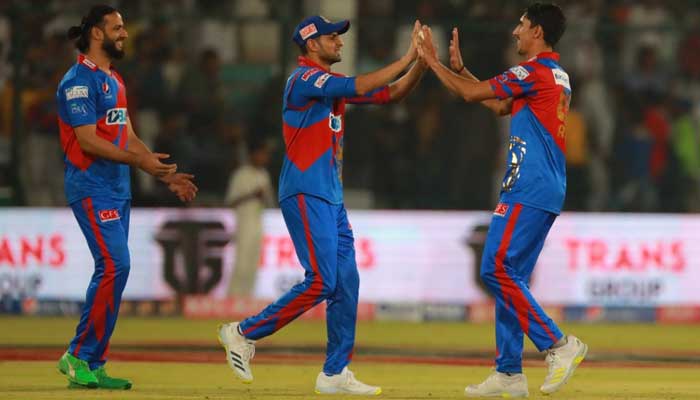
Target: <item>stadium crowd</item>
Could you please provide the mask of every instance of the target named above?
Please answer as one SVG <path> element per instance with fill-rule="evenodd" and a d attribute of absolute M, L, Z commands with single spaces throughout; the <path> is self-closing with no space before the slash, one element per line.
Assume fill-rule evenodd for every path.
<path fill-rule="evenodd" d="M 573 94 L 567 125 L 568 190 L 565 211 L 699 212 L 700 208 L 700 5 L 695 1 L 629 0 L 559 1 L 567 15 L 569 27 L 557 49 L 572 80 Z M 279 173 L 284 145 L 281 132 L 281 95 L 286 75 L 295 63 L 297 54 L 287 51 L 290 32 L 311 2 L 250 0 L 220 1 L 198 0 L 152 1 L 119 0 L 130 34 L 126 58 L 115 66 L 126 80 L 131 118 L 139 135 L 153 150 L 170 154 L 181 170 L 194 173 L 200 190 L 196 206 L 223 206 L 229 175 L 247 159 L 246 149 L 251 141 L 269 141 L 274 149 L 270 171 L 274 183 Z M 344 181 L 348 208 L 361 207 L 400 209 L 489 209 L 494 205 L 505 166 L 507 118 L 497 118 L 484 108 L 465 104 L 445 91 L 433 76 L 428 76 L 405 102 L 387 107 L 356 107 L 349 110 L 344 145 Z M 76 51 L 65 37 L 66 28 L 75 23 L 84 1 L 9 2 L 0 3 L 0 185 L 9 205 L 56 206 L 64 204 L 61 151 L 56 120 L 55 90 L 62 73 L 75 61 Z M 514 43 L 508 34 L 527 3 L 509 0 L 359 0 L 352 27 L 356 36 L 345 43 L 345 50 L 354 52 L 355 71 L 366 72 L 385 64 L 406 48 L 412 22 L 416 17 L 432 26 L 444 60 L 451 27 L 459 27 L 465 63 L 478 78 L 487 79 L 520 62 L 508 50 Z M 133 179 L 134 206 L 177 205 L 176 199 L 163 195 L 166 189 L 144 174 Z"/>

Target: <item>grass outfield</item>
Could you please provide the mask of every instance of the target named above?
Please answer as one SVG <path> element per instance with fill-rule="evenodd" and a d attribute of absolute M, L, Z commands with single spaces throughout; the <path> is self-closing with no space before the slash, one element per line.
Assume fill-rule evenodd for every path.
<path fill-rule="evenodd" d="M 70 399 L 257 399 L 262 400 L 320 398 L 345 399 L 359 399 L 355 396 L 317 396 L 313 394 L 313 385 L 320 366 L 304 364 L 296 365 L 254 365 L 255 383 L 243 385 L 234 380 L 226 364 L 208 364 L 119 362 L 109 367 L 112 374 L 132 377 L 135 388 L 127 392 L 92 390 L 66 390 L 65 379 L 56 372 L 54 362 L 0 362 L 0 398 L 24 400 L 47 399 L 55 400 Z M 529 380 L 530 398 L 586 400 L 615 399 L 698 399 L 698 369 L 688 368 L 663 369 L 645 368 L 631 370 L 604 368 L 587 368 L 582 366 L 573 379 L 557 394 L 549 396 L 539 395 L 538 388 L 544 376 L 545 368 L 531 368 L 526 370 Z M 373 384 L 381 384 L 383 392 L 380 398 L 393 399 L 462 399 L 464 386 L 480 380 L 490 372 L 488 367 L 468 367 L 355 363 L 353 367 L 359 378 Z"/>
<path fill-rule="evenodd" d="M 152 347 L 168 353 L 169 345 L 192 345 L 193 350 L 215 355 L 212 362 L 150 362 L 116 361 L 108 363 L 109 371 L 116 376 L 126 376 L 134 380 L 134 390 L 127 392 L 66 390 L 66 379 L 55 370 L 55 361 L 0 361 L 0 399 L 229 399 L 295 399 L 320 398 L 312 393 L 315 378 L 321 367 L 326 325 L 318 321 L 296 321 L 268 339 L 259 342 L 259 357 L 252 362 L 256 380 L 252 385 L 244 385 L 233 379 L 216 342 L 215 330 L 219 321 L 203 320 L 124 318 L 119 321 L 112 343 L 112 354 L 138 352 Z M 700 326 L 696 325 L 588 324 L 562 324 L 563 331 L 574 333 L 590 344 L 589 362 L 584 362 L 571 381 L 551 399 L 700 399 Z M 491 372 L 489 367 L 457 365 L 416 364 L 400 361 L 378 363 L 369 356 L 380 349 L 397 349 L 413 354 L 434 352 L 438 354 L 481 352 L 482 360 L 489 364 L 493 355 L 494 339 L 493 324 L 377 322 L 363 322 L 358 325 L 356 358 L 351 367 L 360 379 L 383 387 L 382 399 L 448 399 L 463 398 L 463 389 L 468 384 L 479 382 Z M 17 347 L 36 354 L 53 352 L 50 357 L 57 358 L 75 330 L 76 318 L 36 318 L 0 317 L 0 351 Z M 533 346 L 525 340 L 530 362 L 526 368 L 532 398 L 545 398 L 537 391 L 545 373 L 541 355 L 533 354 Z M 274 353 L 280 349 L 307 346 L 314 357 L 275 358 Z M 627 364 L 618 362 L 628 356 L 651 354 L 646 361 Z M 622 358 L 605 358 L 612 353 L 622 353 Z M 336 400 L 347 397 L 331 396 Z"/>
<path fill-rule="evenodd" d="M 477 324 L 436 322 L 428 323 L 393 322 L 359 322 L 357 329 L 356 342 L 358 346 L 399 347 L 442 350 L 494 350 L 494 324 Z M 561 329 L 566 333 L 575 334 L 588 344 L 592 352 L 617 351 L 700 354 L 700 325 L 605 324 L 560 324 Z M 111 344 L 134 344 L 186 342 L 216 344 L 215 330 L 220 320 L 190 320 L 179 318 L 121 318 L 118 323 Z M 0 317 L 0 345 L 63 345 L 68 343 L 74 333 L 78 318 Z M 325 345 L 325 322 L 300 320 L 292 323 L 274 335 L 260 342 L 262 346 L 267 344 L 284 345 Z M 530 342 L 526 340 L 526 350 L 535 350 Z"/>

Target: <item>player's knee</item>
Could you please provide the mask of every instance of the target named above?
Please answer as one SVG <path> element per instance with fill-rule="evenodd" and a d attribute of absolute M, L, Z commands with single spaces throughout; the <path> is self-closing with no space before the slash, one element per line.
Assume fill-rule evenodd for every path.
<path fill-rule="evenodd" d="M 336 289 L 337 284 L 337 280 L 326 279 L 328 280 L 323 280 L 322 285 L 322 295 L 324 296 L 328 296 L 334 293 Z"/>

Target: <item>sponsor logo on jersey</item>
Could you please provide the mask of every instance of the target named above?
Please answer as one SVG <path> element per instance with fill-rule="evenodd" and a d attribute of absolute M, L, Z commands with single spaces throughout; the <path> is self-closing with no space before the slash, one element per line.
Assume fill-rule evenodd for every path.
<path fill-rule="evenodd" d="M 106 125 L 125 125 L 127 122 L 127 108 L 114 108 L 107 111 L 105 121 Z"/>
<path fill-rule="evenodd" d="M 320 72 L 320 70 L 315 68 L 313 68 L 308 70 L 302 75 L 301 79 L 304 81 L 308 81 L 309 78 L 318 72 Z"/>
<path fill-rule="evenodd" d="M 496 207 L 493 214 L 497 216 L 505 217 L 503 216 L 505 216 L 507 212 L 509 207 L 508 204 L 503 203 L 499 203 Z"/>
<path fill-rule="evenodd" d="M 70 110 L 71 114 L 81 115 L 86 116 L 87 114 L 87 110 L 84 104 L 79 104 L 74 103 L 70 104 Z"/>
<path fill-rule="evenodd" d="M 336 115 L 332 113 L 330 113 L 329 118 L 329 125 L 330 129 L 334 132 L 340 132 L 342 129 L 342 115 Z"/>
<path fill-rule="evenodd" d="M 525 67 L 521 66 L 516 66 L 509 69 L 509 71 L 515 75 L 518 79 L 518 80 L 522 80 L 526 79 L 529 75 L 528 71 Z"/>
<path fill-rule="evenodd" d="M 305 40 L 311 36 L 317 33 L 318 33 L 318 31 L 315 25 L 315 24 L 312 23 L 300 29 L 300 35 L 303 41 L 304 40 Z"/>
<path fill-rule="evenodd" d="M 568 74 L 564 71 L 560 69 L 556 68 L 551 70 L 554 77 L 555 83 L 564 87 L 570 90 L 571 90 Z"/>
<path fill-rule="evenodd" d="M 86 86 L 74 86 L 65 90 L 66 100 L 69 101 L 78 98 L 88 98 L 88 87 Z"/>
<path fill-rule="evenodd" d="M 112 209 L 110 210 L 102 210 L 98 211 L 98 215 L 99 217 L 101 222 L 107 222 L 121 219 L 119 213 L 117 209 Z"/>
<path fill-rule="evenodd" d="M 322 74 L 324 75 L 319 76 L 316 80 L 314 84 L 317 88 L 321 88 L 325 85 L 326 81 L 330 78 L 331 75 L 327 73 Z"/>

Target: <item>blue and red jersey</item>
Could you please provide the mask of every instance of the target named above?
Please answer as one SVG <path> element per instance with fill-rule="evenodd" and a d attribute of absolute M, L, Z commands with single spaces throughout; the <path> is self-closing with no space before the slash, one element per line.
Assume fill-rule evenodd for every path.
<path fill-rule="evenodd" d="M 347 103 L 358 104 L 382 104 L 390 101 L 389 88 L 385 86 L 363 96 L 357 96 L 354 77 L 348 77 L 332 72 L 304 57 L 299 57 L 299 65 L 288 78 L 284 92 L 283 105 L 283 133 L 286 147 L 279 185 L 279 201 L 300 193 L 321 198 L 333 204 L 341 204 L 343 200 L 342 181 L 344 121 L 345 107 Z"/>
<path fill-rule="evenodd" d="M 96 135 L 125 150 L 128 142 L 126 92 L 124 82 L 117 72 L 112 69 L 110 74 L 104 72 L 94 63 L 81 54 L 75 65 L 67 71 L 59 85 L 56 95 L 58 106 L 58 122 L 65 163 L 64 180 L 65 194 L 69 204 L 87 197 L 105 197 L 115 199 L 130 199 L 130 171 L 128 165 L 93 156 L 84 152 L 77 141 L 74 128 L 78 126 L 96 124 Z"/>
<path fill-rule="evenodd" d="M 568 75 L 558 63 L 559 55 L 553 52 L 543 52 L 528 60 L 489 80 L 490 85 L 499 99 L 513 98 L 511 115 L 510 142 L 507 163 L 507 170 L 502 184 L 501 201 L 521 204 L 559 214 L 563 204 L 566 190 L 565 143 L 565 119 L 568 112 L 571 95 L 571 88 Z"/>

